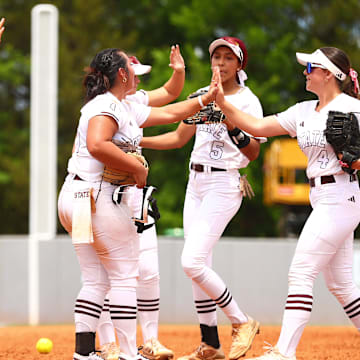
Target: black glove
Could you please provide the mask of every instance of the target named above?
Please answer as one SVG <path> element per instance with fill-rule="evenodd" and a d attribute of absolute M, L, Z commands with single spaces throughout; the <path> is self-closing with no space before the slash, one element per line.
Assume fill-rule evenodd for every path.
<path fill-rule="evenodd" d="M 324 133 L 327 141 L 333 148 L 337 156 L 340 154 L 344 155 L 341 160 L 342 169 L 346 172 L 350 174 L 354 173 L 354 171 L 351 167 L 352 163 L 360 158 L 360 138 L 359 123 L 357 117 L 354 112 L 344 113 L 337 111 L 329 111 L 326 126 Z"/>
<path fill-rule="evenodd" d="M 213 101 L 202 108 L 200 111 L 186 119 L 183 120 L 183 122 L 190 125 L 193 124 L 218 123 L 222 122 L 225 118 L 225 115 L 223 114 L 221 110 L 215 110 Z M 197 97 L 207 93 L 207 91 L 203 90 L 196 92 L 189 95 L 188 98 L 189 99 Z"/>

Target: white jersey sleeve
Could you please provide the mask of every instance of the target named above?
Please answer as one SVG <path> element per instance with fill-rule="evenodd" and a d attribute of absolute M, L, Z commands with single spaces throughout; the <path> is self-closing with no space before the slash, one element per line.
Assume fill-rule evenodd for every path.
<path fill-rule="evenodd" d="M 295 104 L 297 105 L 292 106 L 285 111 L 277 114 L 276 116 L 279 123 L 289 134 L 292 137 L 296 137 L 296 118 L 298 110 L 299 104 Z"/>
<path fill-rule="evenodd" d="M 148 106 L 149 104 L 149 97 L 146 91 L 141 89 L 134 94 L 126 96 L 126 100 L 132 101 L 138 103 L 138 104 L 142 104 Z"/>

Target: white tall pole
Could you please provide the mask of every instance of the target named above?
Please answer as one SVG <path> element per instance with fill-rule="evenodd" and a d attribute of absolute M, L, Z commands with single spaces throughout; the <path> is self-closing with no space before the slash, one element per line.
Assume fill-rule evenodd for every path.
<path fill-rule="evenodd" d="M 29 258 L 28 264 L 29 288 L 29 324 L 34 325 L 39 323 L 39 240 L 52 240 L 56 235 L 56 197 L 57 191 L 56 187 L 57 167 L 57 114 L 58 48 L 58 11 L 55 6 L 48 4 L 39 4 L 32 9 L 31 18 L 31 108 L 30 163 L 30 179 Z"/>

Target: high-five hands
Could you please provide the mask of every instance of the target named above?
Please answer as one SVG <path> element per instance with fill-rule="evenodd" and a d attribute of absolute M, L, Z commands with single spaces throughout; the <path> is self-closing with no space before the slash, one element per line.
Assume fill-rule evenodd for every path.
<path fill-rule="evenodd" d="M 170 62 L 169 66 L 176 72 L 179 72 L 184 71 L 185 67 L 185 63 L 180 51 L 179 45 L 174 45 L 171 47 L 170 58 Z"/>
<path fill-rule="evenodd" d="M 213 79 L 216 79 L 217 83 L 216 101 L 217 105 L 221 106 L 223 103 L 225 99 L 224 97 L 224 93 L 221 81 L 220 71 L 218 66 L 216 66 L 212 68 L 213 74 Z"/>
<path fill-rule="evenodd" d="M 219 89 L 219 84 L 221 87 L 221 79 L 219 69 L 216 70 L 213 73 L 209 89 L 208 94 L 211 98 L 210 102 L 211 101 L 215 101 L 216 100 Z"/>

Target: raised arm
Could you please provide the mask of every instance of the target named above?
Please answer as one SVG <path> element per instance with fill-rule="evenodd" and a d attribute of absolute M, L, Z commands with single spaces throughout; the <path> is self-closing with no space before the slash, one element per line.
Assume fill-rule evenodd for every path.
<path fill-rule="evenodd" d="M 226 117 L 234 126 L 251 134 L 254 136 L 260 136 L 269 137 L 279 135 L 284 135 L 289 133 L 279 124 L 275 115 L 265 117 L 261 119 L 257 118 L 238 109 L 225 99 L 221 83 L 218 84 L 218 90 L 216 98 L 216 102 L 226 116 Z M 219 72 L 219 68 L 217 66 L 213 71 L 215 75 Z"/>
<path fill-rule="evenodd" d="M 149 99 L 149 106 L 162 106 L 167 104 L 175 100 L 180 95 L 184 85 L 185 79 L 185 64 L 182 55 L 181 56 L 179 45 L 171 46 L 170 58 L 170 62 L 169 66 L 174 70 L 169 80 L 161 87 L 157 89 L 153 90 L 147 92 Z"/>
<path fill-rule="evenodd" d="M 0 41 L 1 43 L 1 38 L 3 33 L 5 30 L 4 24 L 5 22 L 5 18 L 2 18 L 0 22 Z"/>
<path fill-rule="evenodd" d="M 147 127 L 151 126 L 171 123 L 179 121 L 185 119 L 199 111 L 204 105 L 206 105 L 212 101 L 214 101 L 218 90 L 218 85 L 220 81 L 220 74 L 218 73 L 213 75 L 210 86 L 209 91 L 198 97 L 179 102 L 161 107 L 152 107 L 149 115 L 146 121 L 142 125 L 141 127 Z"/>
<path fill-rule="evenodd" d="M 147 137 L 143 137 L 143 138 L 140 144 L 143 148 L 146 148 L 160 150 L 165 150 L 179 148 L 183 147 L 191 138 L 195 133 L 196 129 L 196 125 L 188 125 L 181 122 L 175 131 L 170 132 L 156 136 Z"/>

